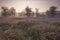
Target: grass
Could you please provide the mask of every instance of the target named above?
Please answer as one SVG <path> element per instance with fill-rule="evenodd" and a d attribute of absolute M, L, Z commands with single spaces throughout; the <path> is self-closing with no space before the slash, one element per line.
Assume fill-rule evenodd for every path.
<path fill-rule="evenodd" d="M 0 23 L 0 40 L 60 40 L 60 22 L 56 22 L 44 21 L 38 21 L 30 20 L 32 21 L 27 20 L 29 21 L 21 21 L 23 22 L 19 21 L 18 23 L 13 24 L 5 22 L 6 23 Z"/>

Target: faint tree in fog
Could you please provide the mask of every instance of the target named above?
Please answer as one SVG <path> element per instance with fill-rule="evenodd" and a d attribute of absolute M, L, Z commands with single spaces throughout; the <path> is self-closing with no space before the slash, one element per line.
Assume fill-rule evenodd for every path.
<path fill-rule="evenodd" d="M 10 15 L 16 16 L 15 15 L 16 11 L 14 7 L 11 7 L 10 10 Z"/>
<path fill-rule="evenodd" d="M 29 9 L 28 5 L 25 9 L 27 17 L 28 16 L 30 16 L 32 11 L 30 7 Z"/>
<path fill-rule="evenodd" d="M 38 14 L 39 11 L 39 8 L 35 8 L 36 12 L 36 16 L 39 16 L 39 12 Z"/>
<path fill-rule="evenodd" d="M 2 10 L 1 15 L 3 16 L 7 16 L 8 14 L 8 8 L 6 7 L 1 7 Z"/>
<path fill-rule="evenodd" d="M 52 5 L 49 9 L 49 10 L 46 11 L 46 14 L 49 16 L 55 16 L 56 14 L 57 9 L 56 11 L 57 7 L 53 6 Z"/>
<path fill-rule="evenodd" d="M 39 8 L 35 8 L 36 12 L 37 14 L 39 10 Z"/>

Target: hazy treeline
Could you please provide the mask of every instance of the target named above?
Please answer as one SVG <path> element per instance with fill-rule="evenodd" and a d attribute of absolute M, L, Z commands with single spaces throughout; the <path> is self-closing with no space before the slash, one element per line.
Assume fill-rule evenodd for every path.
<path fill-rule="evenodd" d="M 58 11 L 57 8 L 58 7 L 52 6 L 47 10 L 45 10 L 47 11 L 43 13 L 39 13 L 39 8 L 35 8 L 36 11 L 35 12 L 33 11 L 32 10 L 28 5 L 25 9 L 25 12 L 21 12 L 17 14 L 21 16 L 22 15 L 29 16 L 27 17 L 33 16 L 40 17 L 41 15 L 44 16 L 45 14 L 50 17 L 51 16 L 56 16 Z M 7 7 L 1 7 L 2 11 L 1 12 L 1 16 L 15 16 L 17 13 L 15 8 L 13 7 L 10 8 L 10 9 Z"/>

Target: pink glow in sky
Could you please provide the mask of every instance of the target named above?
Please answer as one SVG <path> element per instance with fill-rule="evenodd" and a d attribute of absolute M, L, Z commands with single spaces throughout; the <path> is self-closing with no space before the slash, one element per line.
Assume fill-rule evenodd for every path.
<path fill-rule="evenodd" d="M 21 12 L 26 6 L 28 6 L 34 9 L 31 10 L 34 10 L 35 8 L 39 8 L 40 13 L 41 12 L 46 12 L 44 11 L 49 10 L 47 9 L 51 6 L 57 6 L 59 11 L 60 9 L 60 0 L 0 0 L 0 8 L 2 6 L 6 6 L 10 8 L 13 7 L 15 8 L 17 12 Z"/>

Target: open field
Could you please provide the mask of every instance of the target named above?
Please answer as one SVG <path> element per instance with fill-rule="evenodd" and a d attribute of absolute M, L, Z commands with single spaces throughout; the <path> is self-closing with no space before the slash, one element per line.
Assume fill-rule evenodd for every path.
<path fill-rule="evenodd" d="M 43 17 L 45 18 L 42 17 L 38 18 L 37 16 L 36 18 L 30 17 L 26 17 L 20 18 L 22 17 L 16 18 L 18 17 L 0 17 L 0 40 L 60 40 L 60 18 L 49 18 Z"/>

